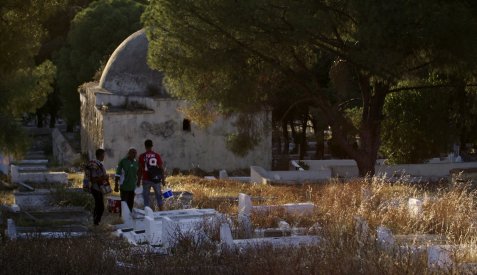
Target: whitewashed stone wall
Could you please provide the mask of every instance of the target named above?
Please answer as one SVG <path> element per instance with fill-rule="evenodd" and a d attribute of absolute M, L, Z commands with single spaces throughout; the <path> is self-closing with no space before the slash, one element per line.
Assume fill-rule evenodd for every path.
<path fill-rule="evenodd" d="M 81 141 L 81 152 L 87 154 L 89 158 L 93 158 L 96 149 L 104 147 L 103 140 L 103 120 L 102 111 L 95 107 L 97 103 L 96 98 L 96 93 L 100 93 L 101 91 L 91 89 L 97 86 L 97 83 L 87 83 L 79 87 L 81 107 L 80 105 L 81 117 L 81 125 L 80 129 Z M 102 102 L 98 102 L 98 104 L 102 104 Z"/>
<path fill-rule="evenodd" d="M 52 132 L 52 143 L 53 155 L 57 162 L 62 165 L 70 165 L 80 159 L 80 154 L 75 152 L 69 143 L 58 129 L 54 128 Z"/>
<path fill-rule="evenodd" d="M 106 151 L 105 167 L 110 168 L 115 167 L 117 163 L 126 153 L 129 147 L 136 147 L 139 153 L 144 152 L 144 142 L 147 138 L 154 142 L 154 150 L 160 153 L 168 168 L 190 169 L 196 167 L 208 171 L 219 169 L 233 170 L 243 168 L 248 168 L 252 165 L 257 165 L 267 168 L 271 167 L 271 134 L 267 132 L 258 145 L 244 157 L 236 156 L 226 148 L 226 136 L 235 130 L 233 124 L 234 118 L 226 119 L 220 118 L 212 125 L 204 129 L 197 126 L 191 120 L 191 131 L 183 131 L 183 120 L 187 118 L 178 109 L 186 107 L 187 103 L 182 100 L 146 97 L 115 95 L 103 92 L 99 89 L 92 87 L 82 94 L 82 130 L 81 135 L 83 152 L 88 152 L 92 158 L 95 148 L 103 147 Z M 145 107 L 141 109 L 119 109 L 114 106 L 123 106 L 128 102 L 135 102 L 136 105 Z M 264 112 L 256 119 L 271 120 L 269 113 Z M 102 105 L 109 105 L 113 107 L 106 110 L 100 110 Z M 95 90 L 99 91 L 94 99 L 89 96 Z"/>

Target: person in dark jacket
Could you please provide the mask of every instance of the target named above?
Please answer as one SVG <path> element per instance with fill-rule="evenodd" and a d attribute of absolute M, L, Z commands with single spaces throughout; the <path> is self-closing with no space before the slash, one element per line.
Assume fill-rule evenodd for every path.
<path fill-rule="evenodd" d="M 96 159 L 88 162 L 85 167 L 85 174 L 84 178 L 89 180 L 90 184 L 89 185 L 90 191 L 93 197 L 95 202 L 95 206 L 93 212 L 93 217 L 94 225 L 99 225 L 104 211 L 104 197 L 101 191 L 100 186 L 104 184 L 109 184 L 109 178 L 105 169 L 102 162 L 105 156 L 105 151 L 102 149 L 96 149 Z"/>

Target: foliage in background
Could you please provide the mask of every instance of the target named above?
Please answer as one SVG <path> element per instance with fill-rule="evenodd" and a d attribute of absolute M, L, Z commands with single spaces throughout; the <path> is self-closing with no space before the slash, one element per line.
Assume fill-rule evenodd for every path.
<path fill-rule="evenodd" d="M 77 238 L 51 239 L 31 238 L 27 240 L 4 241 L 0 247 L 0 264 L 3 274 L 54 274 L 68 272 L 72 274 L 139 274 L 160 272 L 167 274 L 364 274 L 432 274 L 428 266 L 426 253 L 415 253 L 416 249 L 383 250 L 376 240 L 376 227 L 383 225 L 391 229 L 398 244 L 403 245 L 401 234 L 413 234 L 406 244 L 425 247 L 429 244 L 428 240 L 420 240 L 416 234 L 436 234 L 442 237 L 441 244 L 456 244 L 471 248 L 475 246 L 474 218 L 476 214 L 475 193 L 467 184 L 428 184 L 418 185 L 405 183 L 408 179 L 404 177 L 391 184 L 384 179 L 375 177 L 344 182 L 312 183 L 299 186 L 239 183 L 229 180 L 207 180 L 202 178 L 177 176 L 168 178 L 168 184 L 174 191 L 187 190 L 194 194 L 193 207 L 207 208 L 212 207 L 227 215 L 235 225 L 238 209 L 236 199 L 239 192 L 252 195 L 253 205 L 274 205 L 293 202 L 311 201 L 318 205 L 312 215 L 306 217 L 287 215 L 279 211 L 252 215 L 253 228 L 276 227 L 278 221 L 284 220 L 294 227 L 314 228 L 308 232 L 321 238 L 319 245 L 305 247 L 279 248 L 251 246 L 247 249 L 229 251 L 218 245 L 218 224 L 209 223 L 200 228 L 207 232 L 195 243 L 191 234 L 181 234 L 173 255 L 159 255 L 138 249 L 119 239 L 111 237 L 111 228 L 95 227 L 90 235 Z M 406 201 L 411 197 L 423 200 L 423 214 L 417 218 L 410 215 Z M 473 255 L 456 255 L 454 268 L 458 268 L 460 264 L 474 260 Z M 369 230 L 365 233 L 357 231 L 357 216 L 369 222 Z M 105 220 L 118 215 L 105 212 Z M 238 229 L 233 225 L 234 235 Z M 458 274 L 459 270 L 455 269 L 451 272 Z"/>
<path fill-rule="evenodd" d="M 456 137 L 451 135 L 455 134 L 455 129 L 451 123 L 450 118 L 449 102 L 451 101 L 452 95 L 449 91 L 407 91 L 397 94 L 392 94 L 387 97 L 384 109 L 384 113 L 386 117 L 383 123 L 382 140 L 381 150 L 391 163 L 420 163 L 428 159 L 450 151 L 452 143 Z M 428 95 L 432 92 L 432 96 Z"/>
<path fill-rule="evenodd" d="M 58 9 L 65 4 L 64 1 L 58 0 L 15 1 L 9 0 L 2 0 L 1 6 L 0 34 L 2 38 L 0 44 L 0 127 L 3 131 L 0 135 L 0 151 L 13 154 L 22 153 L 27 140 L 24 134 L 17 123 L 19 116 L 25 112 L 33 112 L 45 103 L 47 95 L 52 92 L 52 85 L 56 67 L 47 60 L 38 65 L 35 61 L 35 57 L 39 51 L 42 42 L 46 35 L 46 31 L 43 24 Z"/>
<path fill-rule="evenodd" d="M 80 113 L 79 102 L 78 86 L 85 82 L 91 81 L 97 72 L 101 72 L 109 57 L 121 42 L 131 34 L 141 29 L 140 18 L 145 6 L 137 1 L 129 0 L 104 0 L 102 1 L 95 1 L 76 15 L 71 23 L 71 27 L 68 33 L 67 43 L 60 51 L 55 61 L 58 67 L 57 81 L 59 89 L 60 97 L 63 103 L 63 115 L 67 120 L 70 125 L 79 122 Z"/>
<path fill-rule="evenodd" d="M 278 4 L 273 0 L 212 2 L 207 0 L 182 2 L 167 0 L 152 0 L 143 16 L 150 44 L 149 51 L 149 62 L 152 67 L 164 72 L 166 84 L 175 95 L 188 99 L 196 99 L 200 102 L 213 101 L 223 113 L 248 110 L 251 106 L 258 108 L 268 105 L 274 95 L 290 87 L 295 90 L 302 100 L 310 101 L 319 109 L 325 123 L 331 126 L 336 143 L 351 157 L 357 161 L 360 175 L 374 174 L 374 167 L 380 143 L 384 101 L 388 94 L 425 87 L 456 86 L 456 78 L 466 85 L 470 83 L 475 67 L 474 59 L 477 55 L 477 21 L 474 15 L 477 7 L 464 0 L 440 3 L 430 0 L 420 1 L 418 5 L 404 0 L 383 2 L 358 0 L 346 1 L 283 1 Z M 359 130 L 346 116 L 344 110 L 350 107 L 349 101 L 357 99 L 362 110 Z M 331 86 L 322 86 L 323 80 L 317 72 L 317 68 L 329 72 L 333 82 Z M 360 137 L 360 147 L 355 147 L 348 139 L 349 135 L 357 132 Z M 328 54 L 334 62 L 328 66 L 320 66 L 322 53 Z M 436 81 L 429 81 L 428 75 L 438 75 Z"/>

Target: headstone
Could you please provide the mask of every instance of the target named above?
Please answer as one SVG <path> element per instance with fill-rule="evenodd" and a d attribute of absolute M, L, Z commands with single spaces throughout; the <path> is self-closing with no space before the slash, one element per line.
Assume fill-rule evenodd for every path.
<path fill-rule="evenodd" d="M 13 220 L 14 219 L 8 219 L 7 222 L 7 236 L 11 239 L 13 240 L 17 238 L 17 233 L 16 226 Z"/>
<path fill-rule="evenodd" d="M 428 268 L 432 270 L 433 271 L 447 271 L 447 272 L 452 270 L 453 262 L 451 256 L 451 251 L 448 247 L 444 246 L 434 245 L 435 246 L 430 246 L 427 248 L 428 262 Z"/>
<path fill-rule="evenodd" d="M 220 170 L 219 173 L 219 179 L 227 179 L 229 178 L 228 174 L 226 170 Z"/>
<path fill-rule="evenodd" d="M 144 209 L 145 213 L 145 216 L 150 217 L 154 219 L 154 213 L 152 209 L 148 206 L 147 205 Z"/>
<path fill-rule="evenodd" d="M 253 234 L 253 228 L 251 220 L 249 215 L 239 214 L 238 217 L 238 222 L 243 234 L 243 237 L 246 238 L 250 238 Z"/>
<path fill-rule="evenodd" d="M 175 221 L 172 220 L 168 217 L 163 217 L 162 220 L 162 240 L 164 247 L 169 248 L 174 246 L 175 245 L 177 232 L 179 230 L 178 225 Z"/>
<path fill-rule="evenodd" d="M 408 203 L 408 207 L 409 213 L 411 217 L 416 218 L 420 217 L 422 214 L 422 206 L 423 204 L 421 200 L 413 198 L 409 198 Z"/>
<path fill-rule="evenodd" d="M 126 227 L 133 227 L 133 222 L 132 218 L 131 213 L 127 204 L 125 201 L 121 201 L 121 215 L 123 222 L 124 223 Z"/>
<path fill-rule="evenodd" d="M 250 196 L 247 195 L 242 193 L 239 193 L 239 206 L 238 204 L 239 210 L 239 215 L 243 215 L 250 216 L 253 208 L 252 203 Z"/>
<path fill-rule="evenodd" d="M 161 222 L 153 220 L 155 218 L 150 216 L 152 215 L 145 215 L 144 222 L 146 239 L 149 243 L 151 245 L 157 245 L 161 243 L 162 231 L 162 226 Z"/>
<path fill-rule="evenodd" d="M 20 212 L 20 207 L 16 204 L 12 204 L 10 208 L 12 212 L 16 213 Z"/>
<path fill-rule="evenodd" d="M 233 245 L 233 238 L 231 232 L 230 226 L 228 223 L 224 223 L 220 225 L 220 237 L 221 243 L 223 243 L 229 245 Z"/>
<path fill-rule="evenodd" d="M 16 183 L 18 183 L 20 181 L 20 177 L 18 167 L 15 165 L 11 165 L 10 168 L 11 182 Z"/>
<path fill-rule="evenodd" d="M 390 249 L 395 244 L 395 240 L 391 230 L 383 226 L 379 226 L 377 229 L 377 240 L 380 246 L 384 249 Z"/>
<path fill-rule="evenodd" d="M 282 230 L 290 230 L 291 228 L 290 224 L 289 224 L 285 221 L 279 221 L 278 224 L 278 228 L 280 228 Z"/>

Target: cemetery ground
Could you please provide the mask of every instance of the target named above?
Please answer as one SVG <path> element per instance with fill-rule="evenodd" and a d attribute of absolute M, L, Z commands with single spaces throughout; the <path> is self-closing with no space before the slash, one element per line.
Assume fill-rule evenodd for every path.
<path fill-rule="evenodd" d="M 476 192 L 471 185 L 465 183 L 451 184 L 446 181 L 419 185 L 406 183 L 406 177 L 391 183 L 382 178 L 371 178 L 342 181 L 334 180 L 327 183 L 309 183 L 298 185 L 279 185 L 242 183 L 229 180 L 211 180 L 190 176 L 168 177 L 168 186 L 174 190 L 184 190 L 193 193 L 192 208 L 212 208 L 229 215 L 234 239 L 244 238 L 237 221 L 237 199 L 239 192 L 250 195 L 254 205 L 277 205 L 296 202 L 312 202 L 316 205 L 311 215 L 291 215 L 279 208 L 263 213 L 252 213 L 251 220 L 254 228 L 276 228 L 279 221 L 286 221 L 292 228 L 305 228 L 307 233 L 319 236 L 321 241 L 316 245 L 293 247 L 252 246 L 245 249 L 224 249 L 220 246 L 219 225 L 202 224 L 207 236 L 198 240 L 187 234 L 180 235 L 178 244 L 169 255 L 156 254 L 151 251 L 143 251 L 112 235 L 112 224 L 122 223 L 118 215 L 106 212 L 101 225 L 95 228 L 91 226 L 91 232 L 85 236 L 58 239 L 33 237 L 26 239 L 8 240 L 4 234 L 7 213 L 3 209 L 2 238 L 0 248 L 1 274 L 137 274 L 147 272 L 154 274 L 344 274 L 397 274 L 460 273 L 464 264 L 477 262 L 477 257 L 474 253 L 477 237 L 476 223 L 477 219 Z M 433 245 L 452 245 L 451 255 L 453 264 L 442 270 L 428 265 L 428 254 L 418 248 Z M 59 205 L 80 204 L 91 210 L 90 197 L 77 198 L 57 196 Z M 395 245 L 388 246 L 379 241 L 376 229 L 384 226 L 389 229 L 395 237 Z M 408 198 L 416 198 L 423 202 L 419 213 L 409 212 Z M 74 186 L 80 187 L 81 176 L 77 174 L 69 174 Z M 2 192 L 2 204 L 11 203 L 8 189 Z M 362 221 L 366 221 L 370 229 L 359 229 Z"/>

